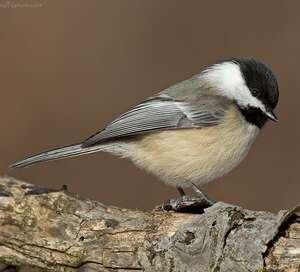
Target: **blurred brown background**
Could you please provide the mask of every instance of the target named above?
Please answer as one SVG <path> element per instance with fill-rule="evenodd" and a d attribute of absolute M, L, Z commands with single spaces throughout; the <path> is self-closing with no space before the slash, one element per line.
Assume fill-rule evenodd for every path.
<path fill-rule="evenodd" d="M 225 177 L 204 187 L 204 191 L 213 198 L 255 209 L 277 210 L 295 205 L 300 200 L 299 159 L 299 98 L 300 19 L 299 14 L 300 3 L 296 1 L 247 1 L 194 1 L 86 0 L 36 0 L 18 1 L 14 3 L 42 3 L 42 5 L 27 7 L 0 7 L 0 80 L 1 99 L 0 116 L 1 132 L 0 155 L 0 174 L 13 176 L 44 186 L 56 188 L 68 183 L 70 190 L 105 203 L 127 207 L 148 209 L 177 194 L 174 189 L 166 186 L 151 176 L 135 168 L 130 162 L 117 159 L 107 154 L 100 153 L 88 156 L 43 164 L 30 168 L 12 171 L 7 170 L 9 164 L 30 154 L 49 148 L 80 141 L 101 128 L 119 114 L 148 96 L 172 84 L 187 78 L 203 69 L 207 65 L 223 58 L 234 56 L 255 56 L 271 65 L 278 78 L 281 93 L 280 102 L 277 112 L 281 122 L 269 123 L 261 134 L 246 160 L 236 169 Z"/>

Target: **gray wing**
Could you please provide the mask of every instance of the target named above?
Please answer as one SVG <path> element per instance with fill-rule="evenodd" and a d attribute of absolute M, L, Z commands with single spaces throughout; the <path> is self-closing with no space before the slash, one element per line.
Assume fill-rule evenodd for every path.
<path fill-rule="evenodd" d="M 218 97 L 204 96 L 197 102 L 176 101 L 175 99 L 165 94 L 161 94 L 155 97 L 152 97 L 142 102 L 107 125 L 105 129 L 93 135 L 82 143 L 82 147 L 87 147 L 102 143 L 106 141 L 133 135 L 142 134 L 151 131 L 163 129 L 199 128 L 218 125 L 223 120 L 228 104 L 222 97 Z"/>

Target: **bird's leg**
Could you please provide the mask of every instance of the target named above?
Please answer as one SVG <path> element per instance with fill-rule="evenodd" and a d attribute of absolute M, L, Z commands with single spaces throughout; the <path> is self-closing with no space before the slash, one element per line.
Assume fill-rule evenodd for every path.
<path fill-rule="evenodd" d="M 207 197 L 194 183 L 190 183 L 193 185 L 191 186 L 193 190 L 198 197 L 202 199 L 202 201 L 206 203 L 209 206 L 211 206 L 217 202 Z"/>
<path fill-rule="evenodd" d="M 176 188 L 178 191 L 181 197 L 187 196 L 186 195 L 182 187 L 178 186 L 176 186 Z"/>
<path fill-rule="evenodd" d="M 157 209 L 162 210 L 173 211 L 177 212 L 198 213 L 202 213 L 204 208 L 211 206 L 214 202 L 210 200 L 193 184 L 192 183 L 193 188 L 196 193 L 197 197 L 193 197 L 186 195 L 182 187 L 178 186 L 176 187 L 180 194 L 180 198 L 172 198 L 168 200 L 163 204 L 162 205 L 157 207 Z"/>

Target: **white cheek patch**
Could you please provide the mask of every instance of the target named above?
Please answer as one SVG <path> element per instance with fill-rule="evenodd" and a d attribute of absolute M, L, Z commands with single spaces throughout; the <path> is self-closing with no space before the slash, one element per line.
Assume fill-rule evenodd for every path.
<path fill-rule="evenodd" d="M 266 109 L 262 102 L 252 95 L 246 84 L 241 71 L 239 65 L 233 62 L 230 61 L 219 64 L 216 64 L 210 67 L 202 73 L 200 75 L 201 79 L 208 81 L 211 85 L 215 86 L 217 90 L 221 91 L 221 94 L 229 98 L 229 99 L 236 100 L 239 105 L 245 107 L 250 106 L 260 108 L 264 112 L 266 112 Z"/>

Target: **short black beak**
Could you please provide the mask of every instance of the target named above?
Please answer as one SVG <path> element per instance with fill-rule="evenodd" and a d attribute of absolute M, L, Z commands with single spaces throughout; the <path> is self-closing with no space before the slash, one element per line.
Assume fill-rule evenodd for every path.
<path fill-rule="evenodd" d="M 268 111 L 267 113 L 266 111 L 266 116 L 271 120 L 275 122 L 279 121 L 278 120 L 278 119 L 274 112 L 272 111 Z"/>

